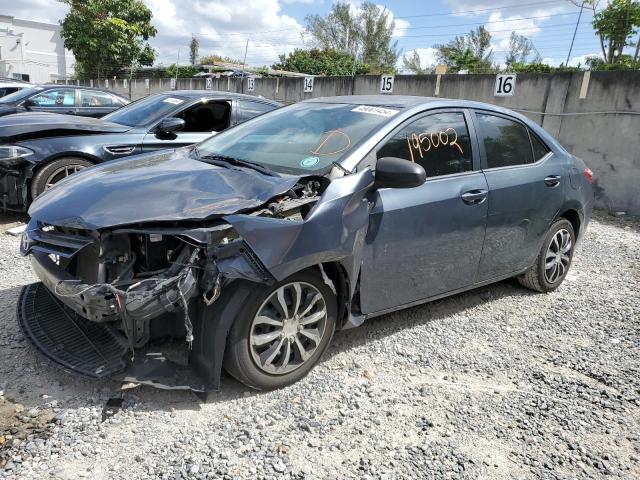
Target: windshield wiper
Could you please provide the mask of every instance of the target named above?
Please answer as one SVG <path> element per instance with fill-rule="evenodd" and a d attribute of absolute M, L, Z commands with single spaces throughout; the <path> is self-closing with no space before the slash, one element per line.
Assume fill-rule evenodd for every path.
<path fill-rule="evenodd" d="M 196 148 L 194 151 L 198 160 L 211 161 L 208 163 L 218 162 L 222 162 L 236 166 L 246 167 L 252 169 L 269 176 L 281 177 L 278 173 L 258 163 L 253 162 L 225 155 L 217 154 L 200 155 L 200 153 Z"/>

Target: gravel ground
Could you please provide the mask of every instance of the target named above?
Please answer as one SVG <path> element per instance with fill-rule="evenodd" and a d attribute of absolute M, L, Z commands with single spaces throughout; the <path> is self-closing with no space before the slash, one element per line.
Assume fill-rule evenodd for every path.
<path fill-rule="evenodd" d="M 124 391 L 115 382 L 86 380 L 52 367 L 29 347 L 16 325 L 14 310 L 21 285 L 36 280 L 27 262 L 17 255 L 18 239 L 0 233 L 0 478 L 136 479 L 143 478 L 548 478 L 640 478 L 640 221 L 599 216 L 593 221 L 563 287 L 551 294 L 534 294 L 510 281 L 372 320 L 359 329 L 338 333 L 324 360 L 307 378 L 293 386 L 270 393 L 253 393 L 232 379 L 224 379 L 221 391 L 204 403 L 189 392 L 171 392 L 138 386 Z M 121 408 L 105 409 L 109 398 L 123 399 Z"/>

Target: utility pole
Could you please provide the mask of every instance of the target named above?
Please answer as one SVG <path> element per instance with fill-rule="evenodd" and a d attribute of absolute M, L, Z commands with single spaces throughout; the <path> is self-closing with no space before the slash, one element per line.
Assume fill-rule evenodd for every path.
<path fill-rule="evenodd" d="M 177 91 L 177 84 L 179 67 L 180 49 L 181 48 L 178 48 L 177 57 L 176 67 L 175 80 L 175 88 Z"/>
<path fill-rule="evenodd" d="M 577 21 L 573 36 L 570 47 L 565 64 L 565 66 L 569 66 L 568 65 L 576 36 L 577 32 L 580 22 L 583 11 L 584 5 L 584 0 L 581 5 L 580 12 Z"/>
<path fill-rule="evenodd" d="M 245 49 L 243 61 L 241 76 L 241 93 L 244 93 L 244 77 L 246 61 L 247 56 L 248 46 L 249 41 L 247 38 Z"/>

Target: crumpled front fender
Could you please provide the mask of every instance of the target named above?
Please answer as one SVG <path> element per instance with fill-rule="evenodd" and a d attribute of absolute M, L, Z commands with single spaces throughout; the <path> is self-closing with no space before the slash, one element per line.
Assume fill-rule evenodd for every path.
<path fill-rule="evenodd" d="M 369 202 L 365 196 L 373 184 L 374 176 L 370 169 L 366 169 L 361 172 L 332 180 L 328 187 L 307 217 L 302 221 L 268 218 L 246 215 L 232 215 L 224 217 L 225 221 L 231 224 L 275 279 L 279 281 L 305 268 L 327 262 L 341 262 L 350 280 L 352 295 L 359 269 L 369 216 Z"/>

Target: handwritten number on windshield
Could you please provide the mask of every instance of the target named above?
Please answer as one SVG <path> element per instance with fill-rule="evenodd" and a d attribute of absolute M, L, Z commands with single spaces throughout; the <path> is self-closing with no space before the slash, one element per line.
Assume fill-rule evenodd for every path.
<path fill-rule="evenodd" d="M 449 127 L 444 130 L 436 132 L 413 133 L 406 138 L 411 161 L 415 163 L 414 150 L 423 158 L 432 148 L 435 149 L 447 146 L 457 148 L 462 156 L 464 153 L 462 148 L 458 143 L 458 135 L 456 129 Z"/>

